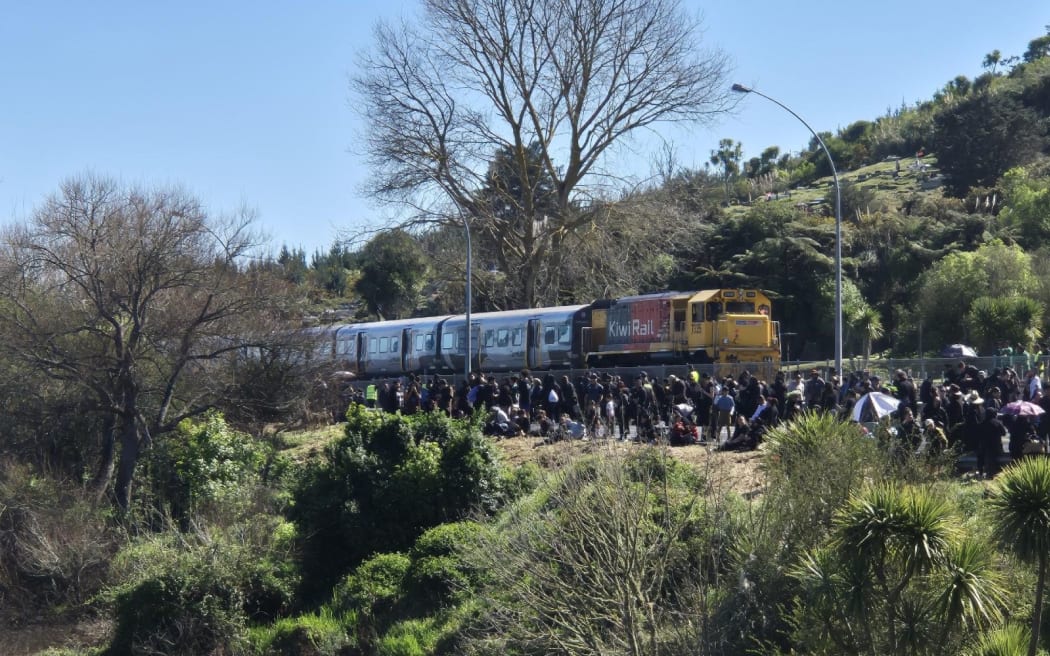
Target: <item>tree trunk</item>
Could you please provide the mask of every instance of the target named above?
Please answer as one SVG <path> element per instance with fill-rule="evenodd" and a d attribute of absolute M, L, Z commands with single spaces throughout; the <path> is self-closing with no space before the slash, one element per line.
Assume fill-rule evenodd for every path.
<path fill-rule="evenodd" d="M 115 488 L 116 500 L 121 509 L 126 510 L 130 507 L 133 477 L 139 454 L 140 446 L 139 436 L 134 417 L 129 418 L 125 417 L 121 432 L 121 450 Z"/>
<path fill-rule="evenodd" d="M 1047 555 L 1044 553 L 1039 553 L 1039 569 L 1035 600 L 1031 622 L 1031 638 L 1027 656 L 1035 656 L 1039 643 L 1041 623 L 1041 618 L 1047 566 Z"/>
<path fill-rule="evenodd" d="M 107 414 L 103 424 L 103 439 L 100 460 L 96 473 L 89 486 L 89 491 L 96 501 L 100 501 L 106 491 L 113 476 L 115 465 L 115 415 Z"/>
<path fill-rule="evenodd" d="M 524 269 L 522 279 L 523 286 L 522 299 L 526 308 L 532 308 L 536 307 L 538 269 L 533 261 L 528 261 L 524 263 Z"/>
<path fill-rule="evenodd" d="M 127 510 L 130 506 L 134 474 L 140 452 L 141 444 L 139 432 L 137 426 L 137 390 L 132 382 L 125 382 L 122 397 L 123 402 L 121 415 L 121 450 L 115 487 L 115 494 L 117 503 L 123 510 Z"/>

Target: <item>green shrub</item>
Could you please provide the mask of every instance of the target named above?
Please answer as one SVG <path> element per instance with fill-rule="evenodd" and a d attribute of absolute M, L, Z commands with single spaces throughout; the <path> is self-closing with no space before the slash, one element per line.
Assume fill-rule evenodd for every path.
<path fill-rule="evenodd" d="M 297 487 L 292 514 L 304 535 L 311 538 L 304 544 L 308 598 L 320 599 L 327 594 L 338 577 L 374 553 L 409 550 L 423 531 L 436 525 L 461 519 L 476 511 L 492 512 L 505 501 L 504 476 L 492 446 L 471 423 L 452 420 L 438 413 L 403 417 L 354 409 L 349 410 L 345 436 L 328 447 L 323 460 L 308 467 Z"/>
<path fill-rule="evenodd" d="M 410 564 L 409 556 L 399 553 L 388 553 L 376 555 L 362 563 L 334 589 L 332 607 L 339 612 L 352 613 L 355 618 L 353 629 L 355 641 L 366 652 L 374 647 L 378 638 L 403 610 L 399 607 L 404 599 L 404 580 Z"/>
<path fill-rule="evenodd" d="M 336 589 L 333 596 L 334 604 L 337 609 L 362 611 L 372 616 L 382 615 L 390 610 L 403 595 L 402 586 L 411 563 L 409 557 L 400 553 L 388 553 L 375 555 L 361 564 Z"/>
<path fill-rule="evenodd" d="M 516 500 L 531 493 L 539 486 L 541 475 L 541 469 L 536 463 L 528 462 L 512 468 L 503 468 L 502 485 L 506 502 Z"/>
<path fill-rule="evenodd" d="M 289 608 L 298 582 L 292 548 L 294 533 L 286 522 L 276 517 L 263 515 L 225 528 L 199 526 L 191 534 L 172 530 L 138 539 L 118 555 L 114 566 L 122 582 L 106 591 L 104 598 L 113 604 L 115 621 L 114 636 L 107 652 L 114 655 L 155 651 L 171 654 L 196 654 L 217 651 L 237 653 L 246 647 L 248 621 L 270 621 Z"/>
<path fill-rule="evenodd" d="M 842 421 L 823 413 L 807 413 L 800 418 L 767 432 L 762 465 L 766 475 L 768 493 L 763 502 L 763 509 L 779 523 L 775 539 L 788 541 L 782 546 L 786 552 L 796 553 L 795 549 L 813 546 L 826 534 L 835 511 L 869 478 L 880 478 L 889 466 L 887 456 L 875 440 L 865 438 L 857 424 Z"/>
<path fill-rule="evenodd" d="M 154 468 L 153 475 L 158 484 L 160 497 L 168 503 L 172 516 L 182 519 L 216 507 L 227 513 L 245 506 L 252 500 L 252 494 L 267 456 L 268 447 L 265 443 L 229 427 L 220 413 L 212 412 L 198 420 L 188 419 L 181 421 L 175 431 L 158 439 L 153 459 Z"/>
<path fill-rule="evenodd" d="M 442 634 L 431 619 L 415 619 L 403 621 L 397 624 L 385 635 L 378 642 L 376 652 L 377 656 L 428 656 L 434 653 Z"/>
<path fill-rule="evenodd" d="M 280 619 L 272 625 L 252 629 L 250 633 L 253 652 L 262 656 L 282 656 L 286 654 L 296 654 L 302 656 L 335 656 L 345 653 L 355 646 L 347 633 L 346 626 L 355 622 L 352 616 L 338 616 L 326 607 L 322 607 L 318 612 L 299 616 Z"/>
<path fill-rule="evenodd" d="M 478 543 L 478 536 L 485 529 L 475 522 L 467 521 L 440 525 L 425 532 L 417 541 L 410 553 L 411 563 L 406 573 L 404 584 L 410 596 L 415 603 L 429 609 L 434 609 L 469 595 L 477 581 L 480 573 L 458 555 L 463 551 Z"/>

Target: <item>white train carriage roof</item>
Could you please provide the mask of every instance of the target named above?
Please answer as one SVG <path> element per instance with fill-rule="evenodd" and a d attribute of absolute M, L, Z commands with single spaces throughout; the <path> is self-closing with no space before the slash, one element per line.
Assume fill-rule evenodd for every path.
<path fill-rule="evenodd" d="M 493 312 L 471 313 L 471 322 L 478 321 L 524 320 L 537 318 L 541 319 L 558 318 L 571 318 L 576 312 L 589 306 L 581 303 L 580 305 L 533 308 Z M 465 313 L 449 317 L 449 324 L 463 324 L 466 319 Z"/>
<path fill-rule="evenodd" d="M 445 315 L 436 317 L 423 317 L 412 319 L 404 319 L 387 321 L 346 324 L 339 326 L 340 331 L 358 332 L 381 331 L 385 333 L 402 330 L 408 328 L 424 329 L 435 327 L 445 320 L 451 317 L 451 315 Z"/>

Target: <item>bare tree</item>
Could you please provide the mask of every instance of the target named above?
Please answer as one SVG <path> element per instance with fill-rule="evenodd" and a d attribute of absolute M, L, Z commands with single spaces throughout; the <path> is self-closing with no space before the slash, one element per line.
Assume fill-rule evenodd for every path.
<path fill-rule="evenodd" d="M 413 211 L 406 224 L 470 222 L 479 234 L 493 235 L 498 263 L 511 279 L 520 280 L 519 304 L 532 306 L 554 300 L 556 282 L 545 278 L 582 229 L 600 225 L 611 177 L 605 166 L 613 148 L 640 130 L 662 121 L 706 122 L 727 110 L 727 59 L 722 53 L 698 48 L 699 21 L 686 16 L 677 0 L 424 0 L 425 14 L 419 25 L 377 26 L 374 49 L 363 57 L 360 75 L 352 83 L 359 98 L 358 108 L 368 124 L 367 149 L 374 174 L 369 187 L 379 200 L 408 205 Z M 497 166 L 512 169 L 512 175 L 491 176 Z M 512 179 L 514 184 L 497 184 L 500 179 Z"/>
<path fill-rule="evenodd" d="M 204 411 L 221 397 L 225 382 L 216 364 L 244 343 L 237 338 L 249 330 L 266 331 L 268 313 L 281 299 L 263 271 L 245 272 L 239 265 L 255 245 L 249 214 L 218 221 L 208 218 L 197 201 L 179 190 L 145 191 L 121 186 L 110 180 L 89 177 L 66 182 L 59 193 L 47 200 L 27 225 L 14 227 L 4 236 L 0 261 L 0 325 L 5 336 L 4 347 L 35 370 L 82 388 L 102 417 L 104 433 L 95 483 L 98 492 L 107 489 L 116 469 L 115 493 L 118 503 L 126 507 L 131 497 L 131 486 L 140 452 L 151 436 L 170 429 L 182 419 Z"/>
<path fill-rule="evenodd" d="M 727 555 L 718 541 L 700 537 L 710 527 L 724 520 L 721 495 L 695 481 L 687 484 L 669 480 L 668 455 L 651 452 L 632 461 L 607 452 L 552 473 L 534 498 L 510 508 L 495 527 L 483 535 L 482 541 L 461 555 L 487 582 L 477 593 L 483 609 L 472 633 L 468 653 L 621 654 L 635 656 L 662 654 L 714 653 L 718 636 L 704 628 L 713 610 L 703 599 L 718 583 L 717 567 L 727 565 Z M 709 571 L 697 564 L 694 555 L 716 565 Z"/>

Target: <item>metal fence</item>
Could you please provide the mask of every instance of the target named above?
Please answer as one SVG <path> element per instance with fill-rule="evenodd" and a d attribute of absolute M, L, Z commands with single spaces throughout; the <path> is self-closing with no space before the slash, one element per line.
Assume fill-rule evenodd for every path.
<path fill-rule="evenodd" d="M 905 371 L 913 380 L 923 380 L 929 376 L 938 381 L 944 378 L 946 369 L 955 368 L 960 358 L 899 358 L 871 359 L 866 362 L 861 358 L 848 358 L 843 361 L 844 374 L 861 373 L 877 376 L 884 381 L 892 381 L 893 373 L 899 369 Z M 834 360 L 816 361 L 811 360 L 775 363 L 757 362 L 749 363 L 692 365 L 698 372 L 720 377 L 731 375 L 735 376 L 745 369 L 762 380 L 772 381 L 777 371 L 788 373 L 799 371 L 807 372 L 816 368 L 826 380 L 834 373 Z M 1023 377 L 1027 371 L 1034 369 L 1042 375 L 1050 373 L 1050 356 L 1015 356 L 964 358 L 965 362 L 991 375 L 994 370 L 1009 367 Z M 605 372 L 616 373 L 627 380 L 631 380 L 644 371 L 652 379 L 663 380 L 672 374 L 684 378 L 689 372 L 689 365 L 670 365 L 651 365 L 632 367 L 620 367 L 598 370 Z M 573 380 L 580 376 L 586 376 L 593 371 L 587 368 L 555 371 L 558 376 L 567 375 Z M 535 372 L 541 377 L 546 372 Z"/>
<path fill-rule="evenodd" d="M 895 370 L 904 370 L 913 380 L 924 380 L 928 375 L 936 381 L 943 379 L 946 369 L 957 366 L 960 358 L 900 358 L 870 359 L 867 363 L 861 358 L 848 358 L 843 361 L 845 377 L 854 372 L 877 376 L 884 381 L 891 381 Z M 706 373 L 719 378 L 729 375 L 736 376 L 745 369 L 759 379 L 771 382 L 778 370 L 790 374 L 796 371 L 808 372 L 815 368 L 828 380 L 834 371 L 834 360 L 815 361 L 809 360 L 776 363 L 760 362 L 725 364 L 696 364 L 691 366 L 701 374 Z M 643 371 L 653 380 L 664 380 L 671 375 L 686 378 L 690 366 L 681 364 L 652 364 L 641 366 L 600 368 L 596 369 L 557 369 L 549 371 L 538 370 L 532 372 L 532 376 L 542 378 L 549 372 L 559 378 L 565 374 L 573 381 L 594 372 L 619 374 L 626 381 L 632 381 Z M 1035 369 L 1042 375 L 1050 373 L 1050 356 L 992 356 L 963 359 L 968 363 L 991 375 L 994 370 L 1009 367 L 1023 377 L 1028 370 Z M 446 374 L 437 376 L 427 375 L 426 379 L 441 377 L 457 386 L 463 379 L 462 374 Z M 498 380 L 510 376 L 517 372 L 494 373 Z"/>

